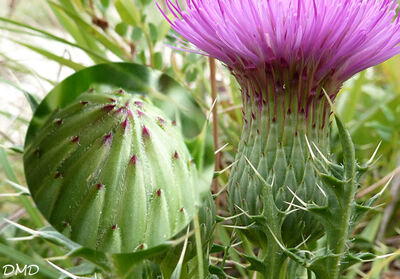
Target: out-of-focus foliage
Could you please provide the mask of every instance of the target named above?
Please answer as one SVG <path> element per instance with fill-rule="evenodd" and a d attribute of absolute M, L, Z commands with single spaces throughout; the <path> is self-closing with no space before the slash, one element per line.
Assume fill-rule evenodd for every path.
<path fill-rule="evenodd" d="M 4 88 L 13 88 L 30 102 L 32 109 L 48 90 L 29 87 L 32 83 L 43 84 L 43 88 L 49 88 L 59 82 L 60 75 L 66 75 L 90 65 L 113 61 L 135 62 L 164 71 L 183 85 L 199 103 L 205 114 L 209 116 L 212 105 L 209 64 L 207 59 L 198 55 L 175 50 L 169 46 L 177 46 L 175 35 L 161 15 L 153 0 L 49 0 L 23 1 L 3 0 L 0 22 L 0 40 L 17 49 L 42 57 L 49 63 L 30 65 L 25 63 L 0 46 L 0 82 Z M 53 232 L 45 229 L 45 223 L 26 192 L 22 164 L 21 148 L 25 131 L 32 114 L 29 107 L 17 112 L 3 107 L 0 111 L 1 123 L 0 149 L 0 266 L 16 262 L 40 265 L 40 273 L 36 278 L 67 278 L 68 274 L 97 276 L 97 278 L 110 278 L 119 261 L 103 255 L 93 255 L 87 250 L 77 247 Z M 367 162 L 377 145 L 381 142 L 374 169 L 362 177 L 359 200 L 363 200 L 380 190 L 391 175 L 399 173 L 396 168 L 400 165 L 400 58 L 396 57 L 380 66 L 360 73 L 346 83 L 337 99 L 336 108 L 347 124 L 356 145 L 358 162 Z M 396 253 L 390 257 L 372 263 L 358 264 L 349 271 L 346 278 L 379 278 L 385 274 L 394 274 L 398 261 L 400 242 L 399 232 L 400 220 L 399 200 L 400 192 L 400 179 L 395 176 L 390 188 L 379 202 L 383 204 L 354 231 L 353 249 L 363 248 L 379 254 Z M 224 188 L 238 143 L 242 118 L 241 113 L 241 98 L 238 85 L 222 65 L 217 65 L 219 147 L 224 146 L 219 167 L 225 170 L 217 173 L 221 192 L 217 199 L 218 216 L 227 216 Z M 212 249 L 211 266 L 210 270 L 219 277 L 252 278 L 253 272 L 246 269 L 250 264 L 241 255 L 243 251 L 252 256 L 254 247 L 245 241 L 240 243 L 238 237 L 240 230 L 228 227 L 231 221 L 219 218 L 222 222 L 217 225 L 217 242 Z M 130 271 L 132 278 L 151 278 L 159 274 L 159 267 L 146 261 Z M 42 67 L 58 64 L 59 73 L 46 74 Z M 3 218 L 33 229 L 33 231 L 11 224 Z M 332 137 L 332 151 L 337 149 L 337 137 Z M 44 259 L 49 260 L 64 270 L 62 273 Z M 5 92 L 0 92 L 2 99 L 12 98 Z M 10 131 L 17 131 L 21 135 L 15 138 Z M 163 9 L 164 1 L 158 1 Z M 288 269 L 294 264 L 289 262 Z"/>

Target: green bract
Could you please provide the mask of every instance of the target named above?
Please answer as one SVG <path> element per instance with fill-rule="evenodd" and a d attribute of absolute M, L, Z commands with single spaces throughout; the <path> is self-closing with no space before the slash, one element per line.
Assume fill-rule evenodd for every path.
<path fill-rule="evenodd" d="M 90 90 L 77 98 L 75 102 L 55 112 L 48 120 L 34 140 L 27 147 L 24 159 L 27 180 L 32 196 L 42 213 L 57 230 L 62 231 L 73 240 L 92 249 L 117 253 L 130 252 L 159 244 L 175 235 L 190 222 L 200 202 L 196 187 L 197 171 L 181 134 L 174 121 L 169 120 L 161 111 L 142 99 L 126 93 L 122 90 L 106 93 Z"/>

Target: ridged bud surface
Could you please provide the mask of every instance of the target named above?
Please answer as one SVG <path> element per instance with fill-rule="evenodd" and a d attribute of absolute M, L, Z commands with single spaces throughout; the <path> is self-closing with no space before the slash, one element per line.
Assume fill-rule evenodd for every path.
<path fill-rule="evenodd" d="M 90 90 L 83 94 L 73 103 L 54 112 L 26 149 L 24 161 L 27 182 L 33 198 L 41 212 L 53 226 L 76 242 L 91 249 L 113 253 L 127 253 L 158 245 L 174 236 L 190 223 L 200 203 L 200 196 L 196 187 L 197 171 L 180 131 L 175 122 L 166 118 L 162 112 L 151 104 L 143 97 L 136 97 L 121 90 L 106 93 Z"/>
<path fill-rule="evenodd" d="M 319 188 L 321 180 L 313 165 L 312 158 L 307 145 L 308 140 L 313 151 L 317 153 L 315 146 L 327 157 L 329 146 L 328 108 L 321 92 L 319 97 L 301 100 L 302 95 L 296 96 L 296 92 L 306 90 L 298 87 L 299 83 L 293 80 L 293 84 L 271 78 L 273 74 L 256 73 L 255 77 L 247 77 L 236 75 L 242 87 L 243 103 L 243 129 L 236 159 L 236 164 L 232 170 L 229 185 L 229 189 L 232 214 L 239 214 L 242 210 L 253 216 L 264 215 L 267 223 L 272 222 L 271 217 L 277 220 L 277 224 L 280 234 L 276 236 L 288 247 L 294 247 L 306 239 L 312 239 L 319 236 L 322 232 L 322 225 L 309 213 L 298 208 L 302 206 L 301 201 L 322 205 L 326 203 L 326 198 Z M 269 228 L 254 226 L 255 220 L 243 214 L 238 221 L 238 225 L 246 226 L 253 225 L 243 232 L 255 243 L 265 248 L 268 241 L 275 241 L 271 237 L 267 237 Z M 266 181 L 268 185 L 264 184 L 256 174 L 253 169 Z M 273 217 L 268 216 L 267 212 L 275 212 Z M 272 191 L 266 191 L 265 187 L 270 187 Z M 265 197 L 271 193 L 272 197 Z"/>

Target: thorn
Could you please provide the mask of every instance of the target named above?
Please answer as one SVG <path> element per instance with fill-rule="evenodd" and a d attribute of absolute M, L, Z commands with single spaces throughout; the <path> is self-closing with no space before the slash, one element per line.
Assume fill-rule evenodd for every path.
<path fill-rule="evenodd" d="M 183 213 L 184 212 L 184 208 L 182 208 L 184 207 L 180 208 L 180 212 Z"/>
<path fill-rule="evenodd" d="M 320 191 L 321 191 L 325 198 L 327 198 L 327 196 L 323 189 L 320 187 L 320 184 L 319 186 L 317 182 L 316 185 Z"/>
<path fill-rule="evenodd" d="M 322 90 L 327 100 L 329 105 L 330 105 L 331 110 L 333 113 L 333 114 L 337 115 L 337 113 L 331 99 L 330 98 L 328 94 L 324 88 L 322 88 Z"/>
<path fill-rule="evenodd" d="M 377 195 L 380 196 L 385 192 L 391 183 L 394 176 L 391 176 L 387 183 L 385 185 L 382 189 Z"/>
<path fill-rule="evenodd" d="M 246 155 L 245 157 L 244 157 L 247 162 L 253 170 L 258 178 L 260 179 L 262 183 L 268 186 L 272 186 L 270 185 L 266 182 L 266 181 L 260 174 L 252 164 L 247 157 Z"/>
<path fill-rule="evenodd" d="M 68 222 L 64 221 L 63 220 L 62 225 L 65 229 L 68 225 Z"/>
<path fill-rule="evenodd" d="M 230 225 L 223 225 L 223 227 L 236 229 L 245 230 L 249 229 L 251 227 L 257 223 L 254 222 L 246 226 L 242 226 Z"/>
<path fill-rule="evenodd" d="M 295 249 L 298 249 L 299 248 L 304 244 L 310 239 L 311 235 L 309 235 L 305 240 L 303 235 L 302 237 L 303 239 L 303 241 L 296 246 Z"/>
<path fill-rule="evenodd" d="M 126 92 L 124 90 L 120 89 L 117 91 L 117 94 L 123 94 Z"/>
<path fill-rule="evenodd" d="M 247 212 L 237 205 L 234 206 L 239 209 L 242 213 L 240 214 L 244 214 L 246 217 L 251 218 L 253 217 L 249 214 Z"/>
<path fill-rule="evenodd" d="M 114 224 L 111 228 L 112 230 L 116 230 L 117 228 L 117 224 Z"/>
<path fill-rule="evenodd" d="M 172 126 L 176 126 L 177 124 L 175 120 L 171 120 L 173 121 L 171 122 Z"/>
<path fill-rule="evenodd" d="M 145 244 L 141 244 L 139 247 L 140 250 L 143 250 L 145 246 L 143 245 Z"/>
<path fill-rule="evenodd" d="M 227 217 L 219 217 L 224 221 L 228 221 L 239 217 L 243 215 L 247 216 L 245 214 L 245 212 L 241 212 L 241 213 L 231 216 Z"/>
<path fill-rule="evenodd" d="M 323 154 L 314 142 L 312 143 L 314 147 L 325 162 L 326 164 L 331 165 L 331 163 Z"/>
<path fill-rule="evenodd" d="M 84 106 L 88 104 L 88 102 L 86 101 L 81 101 L 80 104 L 81 102 L 82 106 Z"/>
<path fill-rule="evenodd" d="M 217 99 L 216 97 L 209 110 L 209 112 L 206 120 L 207 124 L 209 122 L 212 115 L 212 112 L 218 100 L 218 96 Z"/>
<path fill-rule="evenodd" d="M 59 172 L 57 172 L 54 177 L 56 179 L 60 178 L 61 177 L 61 173 Z"/>
<path fill-rule="evenodd" d="M 88 92 L 89 93 L 93 93 L 94 92 L 94 88 L 93 87 L 89 89 Z"/>
<path fill-rule="evenodd" d="M 315 156 L 309 143 L 307 136 L 305 134 L 305 138 L 307 146 L 311 155 L 313 160 L 315 160 Z"/>
<path fill-rule="evenodd" d="M 96 185 L 98 190 L 100 190 L 104 187 L 103 186 L 102 182 L 100 182 Z"/>
<path fill-rule="evenodd" d="M 294 203 L 294 201 L 295 197 L 293 197 L 289 204 L 288 208 L 285 210 L 285 213 L 290 211 L 292 206 Z"/>
<path fill-rule="evenodd" d="M 367 166 L 371 164 L 373 161 L 382 143 L 382 140 L 381 140 L 374 151 L 371 157 L 366 163 Z"/>
<path fill-rule="evenodd" d="M 160 190 L 159 188 L 157 191 L 157 196 L 160 197 L 162 192 L 161 188 Z"/>
<path fill-rule="evenodd" d="M 270 228 L 268 224 L 266 224 L 267 227 L 275 241 L 282 250 L 285 251 L 287 250 L 285 246 L 284 248 L 284 245 L 281 243 L 280 242 L 273 232 L 271 228 Z"/>
<path fill-rule="evenodd" d="M 305 207 L 307 207 L 307 204 L 293 192 L 290 188 L 290 187 L 287 186 L 287 188 L 298 201 Z"/>
<path fill-rule="evenodd" d="M 298 209 L 299 209 L 306 211 L 310 211 L 306 208 L 295 204 L 292 204 L 292 206 Z M 286 201 L 283 202 L 287 204 L 290 205 L 290 203 Z"/>
<path fill-rule="evenodd" d="M 174 156 L 175 159 L 179 159 L 179 155 L 177 151 L 175 151 Z"/>
<path fill-rule="evenodd" d="M 111 98 L 109 98 L 110 102 L 115 103 L 117 101 L 115 99 Z"/>
<path fill-rule="evenodd" d="M 229 144 L 230 143 L 227 143 L 221 147 L 217 150 L 216 150 L 214 154 L 216 155 L 217 154 L 227 147 Z"/>

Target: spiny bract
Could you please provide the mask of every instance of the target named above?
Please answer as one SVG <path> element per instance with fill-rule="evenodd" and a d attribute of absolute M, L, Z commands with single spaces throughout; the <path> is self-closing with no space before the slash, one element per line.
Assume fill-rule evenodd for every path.
<path fill-rule="evenodd" d="M 54 112 L 37 135 L 26 148 L 24 159 L 27 182 L 33 198 L 41 212 L 54 227 L 81 245 L 100 251 L 114 253 L 126 253 L 155 246 L 174 236 L 189 224 L 200 202 L 200 194 L 196 187 L 197 171 L 180 131 L 175 122 L 170 120 L 144 97 L 139 97 L 126 93 L 121 89 L 108 93 L 97 92 L 92 89 L 79 96 L 75 102 Z"/>

